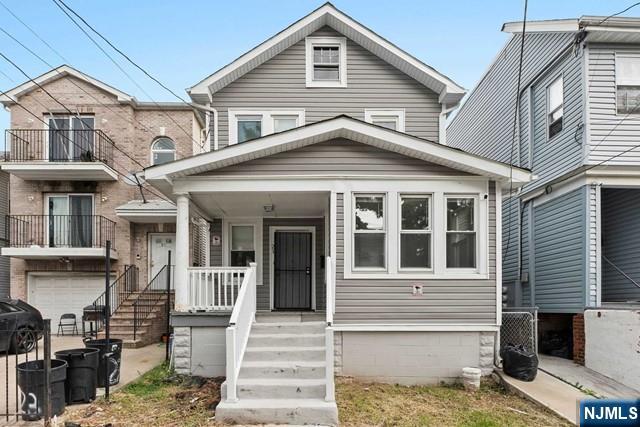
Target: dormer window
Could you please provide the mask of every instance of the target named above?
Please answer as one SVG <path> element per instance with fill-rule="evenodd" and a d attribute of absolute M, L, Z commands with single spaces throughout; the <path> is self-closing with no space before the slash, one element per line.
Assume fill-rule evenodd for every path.
<path fill-rule="evenodd" d="M 306 37 L 306 87 L 347 87 L 346 75 L 346 38 L 342 37 Z"/>

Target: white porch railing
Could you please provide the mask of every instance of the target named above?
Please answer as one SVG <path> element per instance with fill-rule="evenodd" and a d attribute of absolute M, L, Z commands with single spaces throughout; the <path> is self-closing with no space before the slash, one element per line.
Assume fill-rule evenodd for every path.
<path fill-rule="evenodd" d="M 252 325 L 255 320 L 256 306 L 256 263 L 251 263 L 249 268 L 245 274 L 231 316 L 229 326 L 226 330 L 226 381 L 227 385 L 226 392 L 228 401 L 233 402 L 237 401 L 237 381 Z"/>
<path fill-rule="evenodd" d="M 235 304 L 245 277 L 250 268 L 226 267 L 188 267 L 189 283 L 188 306 L 188 311 L 231 311 Z"/>
<path fill-rule="evenodd" d="M 325 264 L 326 278 L 326 316 L 327 326 L 325 329 L 325 368 L 326 377 L 325 400 L 331 402 L 335 401 L 334 366 L 334 333 L 332 325 L 335 308 L 335 275 L 331 257 L 327 255 Z"/>

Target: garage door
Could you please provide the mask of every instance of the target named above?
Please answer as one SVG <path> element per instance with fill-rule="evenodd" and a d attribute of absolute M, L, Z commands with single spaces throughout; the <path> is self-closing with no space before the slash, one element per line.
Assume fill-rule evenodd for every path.
<path fill-rule="evenodd" d="M 105 286 L 104 275 L 94 274 L 89 275 L 79 274 L 42 275 L 38 274 L 30 274 L 29 279 L 28 302 L 41 311 L 43 318 L 50 318 L 52 330 L 56 328 L 61 315 L 65 313 L 75 313 L 79 323 L 82 316 L 82 311 L 84 307 L 92 303 L 104 290 Z"/>

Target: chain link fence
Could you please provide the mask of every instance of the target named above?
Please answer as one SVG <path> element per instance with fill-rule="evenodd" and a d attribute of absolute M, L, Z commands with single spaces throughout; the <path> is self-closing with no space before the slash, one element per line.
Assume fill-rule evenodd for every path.
<path fill-rule="evenodd" d="M 518 345 L 523 345 L 527 350 L 535 352 L 537 355 L 538 349 L 538 343 L 537 336 L 538 322 L 537 307 L 529 308 L 518 307 L 516 308 L 504 308 L 502 315 L 502 325 L 500 331 L 500 354 L 507 344 Z"/>

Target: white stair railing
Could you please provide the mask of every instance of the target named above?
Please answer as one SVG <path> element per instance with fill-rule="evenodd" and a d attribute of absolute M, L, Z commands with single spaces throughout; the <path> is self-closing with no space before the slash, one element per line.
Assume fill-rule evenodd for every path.
<path fill-rule="evenodd" d="M 247 272 L 246 272 L 231 315 L 229 326 L 226 330 L 226 365 L 227 401 L 233 402 L 237 401 L 237 381 L 252 325 L 255 320 L 256 306 L 256 263 L 251 263 Z"/>
<path fill-rule="evenodd" d="M 246 274 L 250 268 L 226 267 L 192 267 L 188 268 L 189 282 L 189 298 L 188 311 L 231 311 L 234 306 Z"/>
<path fill-rule="evenodd" d="M 331 257 L 327 255 L 325 264 L 326 278 L 326 316 L 327 326 L 325 329 L 325 371 L 326 375 L 325 396 L 325 400 L 329 402 L 335 401 L 334 366 L 334 331 L 332 326 L 335 309 L 335 279 L 334 270 Z"/>

